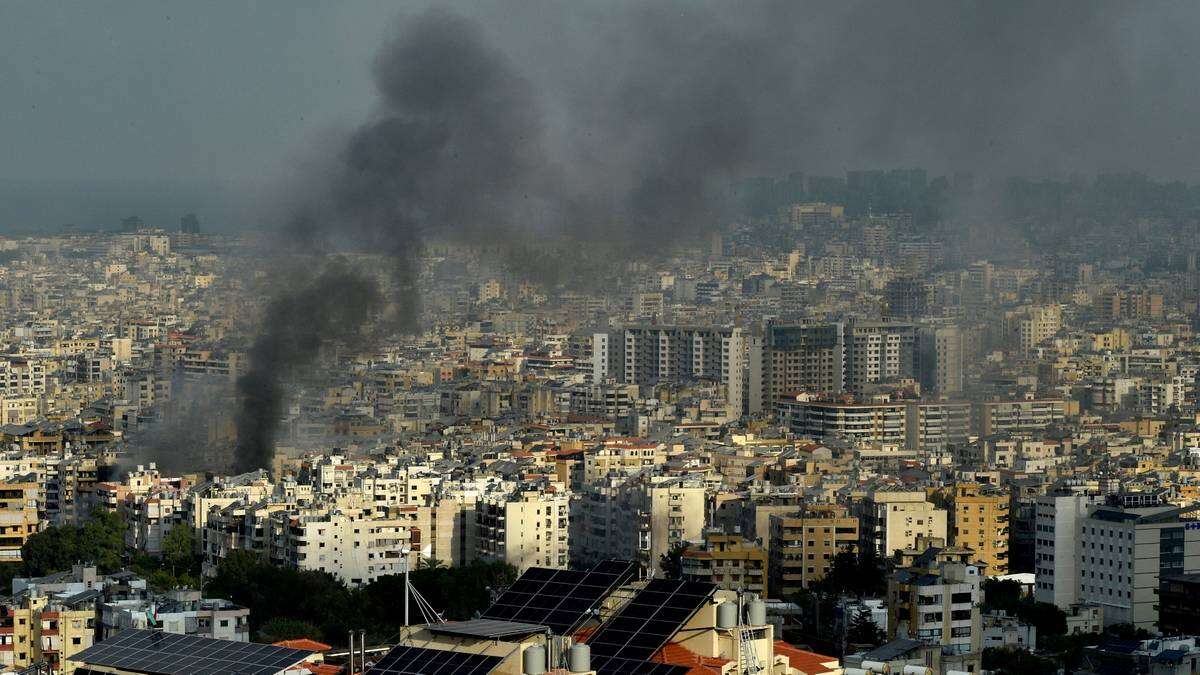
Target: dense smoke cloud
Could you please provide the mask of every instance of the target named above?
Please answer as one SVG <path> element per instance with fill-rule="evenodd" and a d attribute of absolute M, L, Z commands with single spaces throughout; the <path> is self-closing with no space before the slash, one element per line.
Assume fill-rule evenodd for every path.
<path fill-rule="evenodd" d="M 372 65 L 379 100 L 368 122 L 353 131 L 289 199 L 288 239 L 303 252 L 368 251 L 390 259 L 393 313 L 383 323 L 390 329 L 412 329 L 419 315 L 413 262 L 427 236 L 467 241 L 530 240 L 547 233 L 642 247 L 674 243 L 721 224 L 730 214 L 732 185 L 748 175 L 801 170 L 816 173 L 867 167 L 924 166 L 934 172 L 1041 173 L 1123 167 L 1200 176 L 1200 149 L 1191 131 L 1200 98 L 1189 77 L 1200 56 L 1190 36 L 1200 14 L 1194 5 L 1152 6 L 1097 1 L 1033 2 L 764 2 L 750 3 L 531 2 L 464 6 L 470 19 L 439 8 L 403 19 Z M 246 402 L 239 418 L 240 465 L 265 466 L 282 404 L 280 380 L 314 358 L 319 339 L 361 330 L 381 304 L 375 282 L 348 269 L 275 299 L 240 389 Z"/>
<path fill-rule="evenodd" d="M 1200 25 L 1200 7 L 1192 3 L 1127 3 L 1093 0 L 987 2 L 982 0 L 933 0 L 918 3 L 766 1 L 742 3 L 523 3 L 525 10 L 475 10 L 504 47 L 514 49 L 547 99 L 548 117 L 565 124 L 568 149 L 587 147 L 605 170 L 594 176 L 600 184 L 613 184 L 623 178 L 608 167 L 623 167 L 644 186 L 690 174 L 693 183 L 739 173 L 800 171 L 836 174 L 848 169 L 923 166 L 935 174 L 962 171 L 1000 175 L 1131 169 L 1172 177 L 1200 178 L 1200 140 L 1192 133 L 1200 92 L 1189 84 L 1200 62 L 1200 48 L 1191 36 Z M 534 17 L 553 30 L 530 31 Z"/>
<path fill-rule="evenodd" d="M 279 294 L 270 303 L 263 318 L 263 329 L 248 353 L 250 368 L 237 382 L 241 405 L 236 420 L 238 443 L 235 468 L 241 472 L 270 466 L 275 444 L 275 433 L 285 406 L 283 382 L 314 361 L 326 341 L 354 342 L 359 338 L 364 324 L 382 305 L 375 281 L 348 268 L 345 262 L 335 260 L 313 279 Z"/>
<path fill-rule="evenodd" d="M 536 209 L 537 189 L 545 163 L 539 154 L 540 120 L 529 85 L 511 69 L 503 55 L 487 46 L 477 24 L 445 11 L 432 10 L 405 22 L 377 55 L 372 69 L 380 100 L 372 118 L 348 135 L 342 148 L 306 180 L 308 190 L 295 196 L 285 233 L 292 247 L 314 257 L 332 251 L 364 252 L 385 258 L 391 277 L 388 316 L 376 317 L 386 303 L 372 274 L 342 266 L 286 290 L 272 301 L 249 357 L 250 369 L 238 382 L 243 403 L 238 418 L 238 466 L 244 470 L 270 465 L 275 431 L 285 403 L 282 381 L 316 358 L 322 341 L 360 336 L 369 321 L 378 317 L 388 330 L 411 330 L 416 326 L 418 302 L 414 264 L 426 232 L 435 231 L 442 237 L 476 240 L 493 237 Z"/>

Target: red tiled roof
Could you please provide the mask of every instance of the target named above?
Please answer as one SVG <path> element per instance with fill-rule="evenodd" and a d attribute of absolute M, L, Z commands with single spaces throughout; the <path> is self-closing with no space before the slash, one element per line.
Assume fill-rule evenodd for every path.
<path fill-rule="evenodd" d="M 834 669 L 823 664 L 839 662 L 837 657 L 823 655 L 799 649 L 785 642 L 777 640 L 774 644 L 774 652 L 788 657 L 790 667 L 807 675 L 820 675 L 824 673 L 833 672 Z"/>
<path fill-rule="evenodd" d="M 343 672 L 343 667 L 338 665 L 328 664 L 317 664 L 305 663 L 299 665 L 315 675 L 338 675 Z"/>
<path fill-rule="evenodd" d="M 323 652 L 331 649 L 330 645 L 306 638 L 286 640 L 273 643 L 274 646 L 318 652 Z"/>
<path fill-rule="evenodd" d="M 669 643 L 660 649 L 650 660 L 665 663 L 690 667 L 687 675 L 720 675 L 725 665 L 731 662 L 730 660 L 712 657 L 706 657 L 696 654 L 679 644 Z"/>

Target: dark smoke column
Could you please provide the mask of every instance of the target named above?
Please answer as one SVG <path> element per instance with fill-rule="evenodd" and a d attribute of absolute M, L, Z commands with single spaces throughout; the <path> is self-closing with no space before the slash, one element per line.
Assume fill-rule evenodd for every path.
<path fill-rule="evenodd" d="M 282 294 L 272 300 L 264 318 L 264 327 L 249 352 L 249 370 L 239 378 L 237 385 L 242 402 L 237 421 L 238 440 L 235 469 L 240 472 L 270 467 L 275 445 L 275 434 L 285 406 L 283 380 L 314 361 L 324 340 L 353 341 L 361 336 L 364 325 L 381 304 L 377 287 L 373 280 L 355 273 L 340 263 L 334 263 L 306 285 Z"/>
<path fill-rule="evenodd" d="M 371 118 L 348 135 L 343 147 L 296 192 L 289 207 L 288 244 L 313 259 L 338 251 L 366 253 L 386 259 L 394 295 L 385 302 L 374 278 L 342 266 L 333 266 L 273 298 L 249 356 L 250 369 L 239 381 L 237 469 L 243 471 L 271 466 L 276 429 L 285 407 L 284 382 L 316 359 L 323 341 L 378 337 L 381 330 L 408 331 L 416 328 L 418 302 L 414 264 L 425 236 L 472 242 L 499 237 L 517 224 L 527 225 L 544 197 L 546 168 L 541 149 L 541 116 L 528 82 L 515 73 L 506 57 L 486 44 L 476 23 L 442 10 L 431 10 L 402 23 L 374 60 L 372 70 L 379 96 L 378 106 Z M 376 316 L 385 305 L 391 308 L 383 317 Z"/>

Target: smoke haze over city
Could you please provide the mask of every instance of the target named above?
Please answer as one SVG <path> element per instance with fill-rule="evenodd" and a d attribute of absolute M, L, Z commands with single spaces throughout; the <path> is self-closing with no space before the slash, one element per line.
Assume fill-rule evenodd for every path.
<path fill-rule="evenodd" d="M 546 125 L 545 148 L 576 198 L 653 217 L 663 203 L 644 206 L 636 188 L 671 173 L 659 195 L 694 191 L 697 181 L 758 172 L 836 173 L 853 168 L 921 166 L 934 173 L 1052 175 L 1133 169 L 1156 177 L 1191 181 L 1200 177 L 1196 135 L 1188 132 L 1200 102 L 1190 79 L 1200 60 L 1193 38 L 1200 12 L 1190 3 L 1034 2 L 817 3 L 793 2 L 719 3 L 451 3 L 527 84 L 529 107 L 539 109 Z M 238 227 L 261 213 L 255 193 L 270 186 L 320 135 L 346 133 L 376 106 L 369 62 L 399 21 L 421 15 L 421 6 L 384 3 L 318 4 L 299 10 L 283 3 L 199 8 L 189 3 L 6 3 L 0 36 L 7 64 L 0 86 L 26 93 L 0 101 L 6 159 L 0 162 L 0 192 L 13 193 L 33 178 L 91 184 L 92 200 L 74 190 L 68 202 L 96 205 L 121 184 L 188 185 L 202 195 L 180 197 Z M 48 195 L 34 200 L 7 198 L 3 217 L 14 225 L 87 224 L 87 210 L 64 208 Z M 703 166 L 699 177 L 680 164 Z"/>

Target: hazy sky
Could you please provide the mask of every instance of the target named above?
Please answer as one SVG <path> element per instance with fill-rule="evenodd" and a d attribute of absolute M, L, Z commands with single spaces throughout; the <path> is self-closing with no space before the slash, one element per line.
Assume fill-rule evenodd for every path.
<path fill-rule="evenodd" d="M 547 122 L 547 144 L 559 160 L 591 151 L 605 154 L 622 142 L 630 145 L 628 157 L 600 156 L 592 170 L 645 165 L 663 131 L 669 160 L 711 162 L 724 171 L 839 171 L 867 166 L 927 166 L 933 172 L 964 170 L 1061 175 L 1065 172 L 1134 169 L 1160 177 L 1200 178 L 1199 3 L 974 1 L 701 3 L 493 0 L 458 4 L 532 82 Z M 248 202 L 323 138 L 360 125 L 377 106 L 369 63 L 401 14 L 419 12 L 428 2 L 182 1 L 3 1 L 0 13 L 0 227 L 17 220 L 108 222 L 123 209 L 135 213 L 139 193 L 157 193 L 163 215 L 177 209 L 205 211 L 207 194 L 237 194 Z M 722 128 L 745 122 L 737 157 L 726 163 L 686 151 L 705 142 L 685 131 Z M 97 183 L 122 186 L 81 200 L 58 186 Z M 148 196 L 147 212 L 160 207 Z"/>

